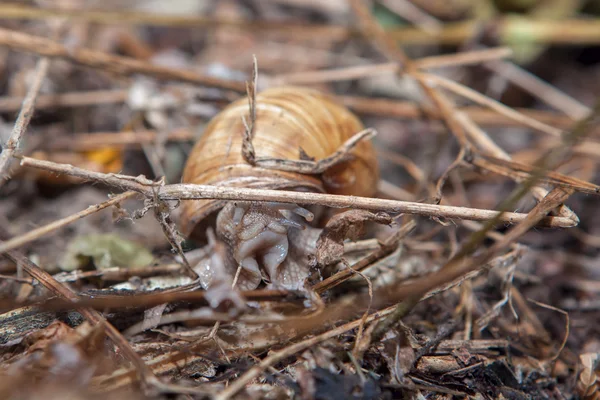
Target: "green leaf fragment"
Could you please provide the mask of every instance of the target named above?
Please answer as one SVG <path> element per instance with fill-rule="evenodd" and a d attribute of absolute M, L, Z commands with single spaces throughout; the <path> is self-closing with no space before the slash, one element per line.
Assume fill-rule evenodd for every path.
<path fill-rule="evenodd" d="M 78 237 L 70 242 L 66 252 L 59 265 L 62 270 L 69 271 L 85 267 L 91 259 L 96 269 L 100 270 L 114 267 L 137 268 L 143 267 L 148 265 L 153 261 L 154 257 L 145 247 L 114 234 L 92 234 Z"/>

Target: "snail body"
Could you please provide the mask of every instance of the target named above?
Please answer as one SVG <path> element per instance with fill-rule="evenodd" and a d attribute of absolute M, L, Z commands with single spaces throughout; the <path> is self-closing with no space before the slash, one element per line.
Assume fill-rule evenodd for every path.
<path fill-rule="evenodd" d="M 255 289 L 263 278 L 292 289 L 305 273 L 293 273 L 302 264 L 307 264 L 306 260 L 291 259 L 288 254 L 297 256 L 299 247 L 308 245 L 298 235 L 311 236 L 310 242 L 313 247 L 316 240 L 314 228 L 303 229 L 305 225 L 300 217 L 311 220 L 310 212 L 294 205 L 266 203 L 242 203 L 208 199 L 182 202 L 181 229 L 184 234 L 193 237 L 201 237 L 220 208 L 216 222 L 217 237 L 229 246 L 229 260 L 225 262 L 234 273 L 238 266 L 242 265 L 240 288 Z M 378 177 L 376 154 L 370 142 L 361 140 L 351 151 L 351 158 L 336 165 L 318 176 L 274 169 L 249 164 L 242 155 L 244 126 L 243 118 L 248 119 L 249 111 L 248 100 L 243 98 L 232 103 L 211 120 L 191 152 L 183 173 L 183 182 L 188 183 L 269 189 L 299 190 L 361 196 L 371 196 L 375 194 Z M 252 142 L 257 158 L 273 158 L 285 160 L 322 160 L 338 150 L 343 143 L 365 128 L 359 119 L 347 109 L 328 96 L 316 90 L 296 87 L 283 87 L 265 90 L 256 96 L 256 117 Z M 206 265 L 201 274 L 208 283 L 214 276 L 215 270 Z"/>

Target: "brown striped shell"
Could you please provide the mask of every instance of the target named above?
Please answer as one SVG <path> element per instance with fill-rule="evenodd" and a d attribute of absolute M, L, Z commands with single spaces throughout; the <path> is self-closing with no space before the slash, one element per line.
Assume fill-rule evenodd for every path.
<path fill-rule="evenodd" d="M 244 97 L 234 102 L 213 118 L 192 150 L 184 170 L 182 182 L 188 183 L 271 189 L 292 189 L 360 196 L 371 196 L 375 194 L 378 177 L 377 159 L 373 146 L 369 141 L 362 141 L 352 151 L 353 158 L 330 169 L 321 175 L 308 175 L 252 166 L 244 160 L 241 151 L 244 128 L 242 117 L 248 119 L 249 111 L 248 99 Z M 265 90 L 257 95 L 255 133 L 253 143 L 257 158 L 264 157 L 299 160 L 301 149 L 310 157 L 318 161 L 331 155 L 347 140 L 365 128 L 356 116 L 329 96 L 312 89 L 296 87 L 281 87 Z M 181 220 L 182 232 L 186 235 L 198 236 L 204 233 L 195 231 L 201 221 L 224 205 L 225 201 L 213 200 L 183 201 Z"/>

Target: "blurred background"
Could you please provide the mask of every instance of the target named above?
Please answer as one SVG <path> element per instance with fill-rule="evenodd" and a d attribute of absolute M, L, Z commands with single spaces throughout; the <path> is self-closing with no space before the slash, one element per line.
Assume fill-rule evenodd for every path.
<path fill-rule="evenodd" d="M 429 202 L 436 196 L 435 184 L 453 162 L 461 148 L 418 83 L 387 58 L 363 29 L 349 1 L 341 0 L 205 0 L 138 1 L 26 0 L 0 3 L 0 143 L 5 146 L 33 77 L 40 56 L 48 46 L 34 38 L 48 39 L 66 48 L 65 55 L 53 57 L 39 93 L 34 116 L 18 148 L 18 154 L 73 165 L 100 172 L 139 175 L 178 184 L 187 155 L 210 119 L 229 103 L 243 95 L 246 81 L 251 78 L 254 55 L 258 63 L 258 89 L 287 84 L 314 87 L 336 96 L 379 134 L 374 138 L 381 168 L 380 197 Z M 376 21 L 386 30 L 388 37 L 427 72 L 467 87 L 554 128 L 568 131 L 591 111 L 600 92 L 600 0 L 381 0 L 367 2 Z M 573 384 L 578 352 L 600 352 L 598 293 L 600 289 L 600 210 L 597 196 L 578 193 L 567 204 L 580 218 L 579 226 L 570 230 L 531 230 L 520 243 L 529 248 L 513 278 L 525 297 L 529 297 L 572 312 L 567 359 L 562 359 L 556 383 Z M 106 200 L 109 189 L 100 185 L 82 185 L 79 180 L 20 166 L 14 160 L 10 180 L 0 186 L 0 225 L 11 237 Z M 174 261 L 170 246 L 157 222 L 149 217 L 134 221 L 107 210 L 25 246 L 25 253 L 53 274 L 83 267 L 64 262 L 65 255 L 88 254 L 89 242 L 77 243 L 77 238 L 109 233 L 113 240 L 131 240 L 133 251 L 160 264 Z M 464 112 L 517 163 L 531 164 L 548 148 L 561 144 L 558 138 L 535 130 L 447 89 L 455 111 Z M 514 180 L 470 166 L 452 171 L 441 192 L 440 204 L 493 209 L 517 186 Z M 404 255 L 410 261 L 409 276 L 432 270 L 449 258 L 472 229 L 446 221 L 422 220 Z M 592 183 L 599 184 L 600 130 L 595 125 L 582 144 L 556 171 Z M 505 295 L 499 288 L 502 277 L 495 276 L 473 288 L 480 297 L 475 307 L 482 315 Z M 565 335 L 564 317 L 546 309 L 535 309 L 554 341 Z M 505 309 L 509 324 L 494 323 L 485 334 L 491 337 L 518 337 L 526 322 L 515 321 Z M 439 323 L 453 308 L 439 302 L 426 305 L 417 316 Z M 466 63 L 444 62 L 446 56 L 487 50 L 497 55 Z M 202 84 L 160 73 L 160 68 L 190 72 L 218 84 Z M 95 55 L 122 56 L 122 60 L 94 66 Z M 526 195 L 514 210 L 527 213 L 536 202 Z M 13 274 L 15 264 L 0 258 L 0 274 Z M 11 282 L 1 281 L 0 291 L 20 293 Z M 126 71 L 121 66 L 131 60 L 145 67 Z M 83 60 L 70 57 L 82 48 L 91 51 Z M 141 208 L 141 202 L 130 202 L 123 212 Z M 456 292 L 448 304 L 459 307 L 460 294 Z M 11 31 L 29 35 L 22 40 L 10 35 Z M 423 322 L 418 329 L 425 333 L 432 328 Z M 539 343 L 534 340 L 522 346 L 535 348 Z M 186 251 L 201 244 L 186 242 Z M 526 325 L 533 336 L 537 325 Z M 542 354 L 550 357 L 550 346 Z M 126 257 L 124 264 L 137 261 Z"/>

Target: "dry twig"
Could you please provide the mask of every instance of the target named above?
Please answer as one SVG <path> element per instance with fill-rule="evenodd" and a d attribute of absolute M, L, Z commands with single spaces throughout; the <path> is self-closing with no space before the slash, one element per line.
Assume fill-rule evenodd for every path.
<path fill-rule="evenodd" d="M 560 137 L 563 133 L 561 130 L 535 120 L 519 113 L 511 108 L 504 105 L 481 94 L 465 86 L 442 77 L 432 74 L 420 73 L 416 75 L 418 78 L 435 85 L 443 87 L 482 105 L 490 108 L 506 117 L 518 122 L 533 129 L 547 134 L 551 136 Z"/>
<path fill-rule="evenodd" d="M 498 216 L 498 211 L 450 206 L 444 206 L 420 203 L 362 197 L 261 189 L 240 188 L 220 186 L 187 184 L 160 185 L 148 180 L 144 176 L 136 177 L 114 174 L 107 174 L 85 170 L 66 164 L 60 164 L 35 159 L 28 157 L 22 157 L 20 165 L 33 167 L 77 177 L 90 181 L 98 181 L 118 189 L 133 190 L 139 192 L 150 198 L 155 196 L 154 188 L 161 186 L 156 196 L 162 200 L 179 200 L 210 199 L 256 201 L 269 201 L 285 203 L 308 204 L 316 204 L 336 208 L 351 208 L 375 211 L 382 211 L 394 214 L 404 213 L 432 217 L 481 221 L 487 221 Z M 540 219 L 540 226 L 553 227 L 572 227 L 577 224 L 572 220 L 560 217 L 545 217 Z M 497 223 L 516 223 L 525 219 L 528 214 L 505 212 L 498 219 Z"/>
<path fill-rule="evenodd" d="M 102 203 L 91 206 L 82 211 L 40 227 L 28 232 L 25 234 L 15 237 L 0 244 L 0 254 L 4 253 L 22 246 L 27 243 L 37 240 L 42 237 L 80 219 L 88 216 L 113 205 L 120 203 L 138 193 L 133 191 L 128 191 L 112 198 Z"/>
<path fill-rule="evenodd" d="M 112 324 L 109 323 L 100 312 L 86 308 L 78 308 L 77 311 L 93 325 L 102 325 L 107 335 L 121 351 L 126 358 L 134 365 L 141 378 L 143 383 L 154 385 L 160 384 L 158 379 L 133 349 L 129 343 Z M 10 251 L 6 255 L 10 260 L 21 265 L 23 269 L 51 292 L 59 297 L 72 303 L 77 301 L 79 297 L 64 285 L 57 281 L 49 274 L 41 269 L 27 258 L 22 256 L 15 251 Z"/>
<path fill-rule="evenodd" d="M 203 86 L 214 87 L 243 93 L 244 87 L 242 82 L 217 78 L 199 73 L 193 70 L 188 70 L 177 68 L 171 68 L 152 64 L 148 62 L 131 58 L 113 55 L 94 50 L 82 48 L 71 48 L 49 39 L 15 31 L 0 28 L 0 46 L 6 46 L 14 50 L 19 50 L 42 55 L 47 57 L 62 58 L 78 64 L 111 72 L 122 75 L 129 75 L 137 73 L 149 75 L 157 79 L 186 82 Z"/>
<path fill-rule="evenodd" d="M 20 142 L 23 135 L 26 130 L 33 115 L 37 96 L 47 72 L 49 64 L 49 59 L 44 57 L 39 60 L 36 67 L 34 78 L 22 105 L 21 110 L 17 119 L 10 137 L 6 144 L 3 147 L 2 153 L 0 153 L 0 188 L 9 179 L 8 170 L 14 154 Z"/>
<path fill-rule="evenodd" d="M 346 41 L 351 38 L 361 36 L 361 31 L 341 25 L 299 23 L 275 21 L 252 21 L 202 16 L 176 15 L 151 13 L 101 10 L 83 10 L 45 9 L 12 4 L 1 4 L 0 16 L 5 19 L 24 19 L 33 20 L 54 17 L 105 24 L 144 25 L 198 28 L 206 29 L 223 26 L 247 30 L 251 32 L 272 33 L 307 40 L 322 40 L 326 38 L 333 42 L 338 41 Z M 518 43 L 523 40 L 523 32 L 527 32 L 530 43 L 561 44 L 570 46 L 600 43 L 600 37 L 597 33 L 600 20 L 591 18 L 566 18 L 559 20 L 548 20 L 536 18 L 514 16 L 500 20 L 491 20 L 487 26 L 479 19 L 475 19 L 445 24 L 435 31 L 425 31 L 420 27 L 405 27 L 393 28 L 386 31 L 389 36 L 402 44 L 423 45 L 460 45 L 482 30 L 492 30 L 505 44 Z"/>
<path fill-rule="evenodd" d="M 378 75 L 399 72 L 400 66 L 395 62 L 378 64 L 366 65 L 315 71 L 309 71 L 285 74 L 279 75 L 271 78 L 270 84 L 309 84 L 356 79 Z M 420 69 L 452 67 L 483 63 L 487 61 L 508 57 L 512 54 L 511 49 L 504 47 L 481 50 L 437 56 L 432 56 L 414 60 L 415 66 Z"/>
<path fill-rule="evenodd" d="M 291 345 L 271 354 L 265 358 L 257 365 L 252 368 L 239 378 L 234 381 L 224 390 L 215 397 L 216 400 L 225 400 L 230 398 L 241 390 L 248 383 L 257 377 L 269 367 L 280 361 L 301 351 L 311 347 L 328 339 L 333 338 L 350 330 L 357 328 L 362 324 L 371 322 L 388 315 L 391 310 L 389 308 L 374 313 L 370 315 L 364 320 L 361 318 L 316 336 Z"/>
<path fill-rule="evenodd" d="M 35 105 L 37 109 L 51 109 L 65 107 L 80 107 L 103 104 L 120 103 L 126 101 L 128 96 L 128 90 L 115 89 L 113 90 L 102 90 L 82 92 L 63 93 L 51 94 L 45 94 L 38 95 Z M 2 97 L 0 100 L 0 111 L 4 112 L 17 111 L 19 110 L 25 98 L 17 97 Z"/>

